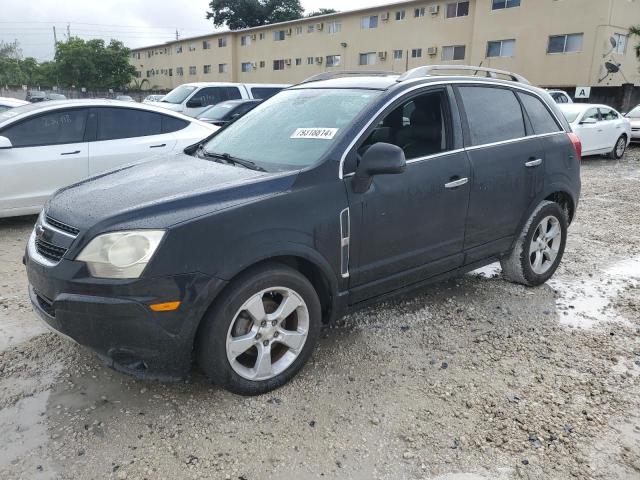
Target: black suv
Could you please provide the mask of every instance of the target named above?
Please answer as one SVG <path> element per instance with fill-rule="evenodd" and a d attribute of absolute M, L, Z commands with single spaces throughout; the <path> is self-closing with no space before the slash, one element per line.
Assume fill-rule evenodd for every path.
<path fill-rule="evenodd" d="M 25 259 L 34 308 L 49 326 L 97 352 L 111 367 L 143 377 L 180 378 L 189 373 L 194 358 L 210 379 L 232 391 L 247 395 L 263 393 L 283 385 L 298 372 L 312 353 L 322 324 L 369 303 L 500 260 L 505 278 L 530 286 L 540 285 L 552 276 L 564 253 L 568 225 L 576 212 L 580 188 L 580 144 L 549 95 L 512 73 L 474 67 L 462 75 L 445 74 L 443 67 L 422 67 L 403 74 L 322 74 L 281 92 L 186 152 L 127 167 L 59 190 L 46 205 L 29 240 Z"/>

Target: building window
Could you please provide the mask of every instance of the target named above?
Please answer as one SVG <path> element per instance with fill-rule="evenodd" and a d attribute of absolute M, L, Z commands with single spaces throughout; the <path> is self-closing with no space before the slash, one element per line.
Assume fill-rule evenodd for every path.
<path fill-rule="evenodd" d="M 370 29 L 377 28 L 378 24 L 378 18 L 377 14 L 372 16 L 365 16 L 361 18 L 361 28 L 364 29 Z"/>
<path fill-rule="evenodd" d="M 422 48 L 416 48 L 411 50 L 411 57 L 414 58 L 421 58 L 422 56 Z"/>
<path fill-rule="evenodd" d="M 465 46 L 443 46 L 442 51 L 442 60 L 464 60 L 465 56 L 466 48 Z"/>
<path fill-rule="evenodd" d="M 241 46 L 247 46 L 251 45 L 251 35 L 245 35 L 241 36 Z"/>
<path fill-rule="evenodd" d="M 393 58 L 397 60 L 403 58 L 403 50 L 394 50 L 393 53 Z"/>
<path fill-rule="evenodd" d="M 281 60 L 274 60 L 273 63 L 273 70 L 284 70 L 285 66 L 285 60 L 283 59 L 279 59 Z"/>
<path fill-rule="evenodd" d="M 340 65 L 341 63 L 341 56 L 339 55 L 329 55 L 327 56 L 326 57 L 326 66 L 329 67 L 336 67 Z"/>
<path fill-rule="evenodd" d="M 447 12 L 446 17 L 449 18 L 460 17 L 469 15 L 469 1 L 461 1 L 459 2 L 447 3 Z"/>
<path fill-rule="evenodd" d="M 176 53 L 182 53 L 182 45 L 176 45 L 176 50 L 175 48 Z"/>
<path fill-rule="evenodd" d="M 302 65 L 302 58 L 296 58 L 295 61 L 295 65 L 298 66 Z"/>
<path fill-rule="evenodd" d="M 553 54 L 554 53 L 574 53 L 582 51 L 583 33 L 574 34 L 550 36 L 548 46 L 547 53 Z"/>
<path fill-rule="evenodd" d="M 315 26 L 314 24 L 310 24 L 309 26 L 308 24 L 307 31 L 309 33 L 313 33 L 315 30 Z"/>
<path fill-rule="evenodd" d="M 260 61 L 259 64 L 260 68 L 265 68 L 266 64 L 264 60 L 262 61 Z"/>
<path fill-rule="evenodd" d="M 360 53 L 359 56 L 359 65 L 375 65 L 377 56 L 376 52 L 369 52 L 367 53 Z"/>
<path fill-rule="evenodd" d="M 414 17 L 417 18 L 424 17 L 425 15 L 426 10 L 425 7 L 420 7 L 422 8 L 415 8 L 414 11 Z"/>
<path fill-rule="evenodd" d="M 203 46 L 202 45 L 203 50 L 207 50 L 211 48 L 211 44 L 210 41 L 206 40 L 205 40 L 202 42 Z"/>
<path fill-rule="evenodd" d="M 218 72 L 221 74 L 227 73 L 228 71 L 228 64 L 224 63 L 222 63 L 218 65 Z"/>
<path fill-rule="evenodd" d="M 314 57 L 307 57 L 307 65 L 313 65 L 314 63 Z"/>
<path fill-rule="evenodd" d="M 266 33 L 264 32 L 260 32 L 259 34 L 259 38 L 260 40 L 264 40 L 266 36 Z"/>
<path fill-rule="evenodd" d="M 520 6 L 520 0 L 493 0 L 492 5 L 492 10 L 502 9 L 516 7 Z"/>
<path fill-rule="evenodd" d="M 303 27 L 301 26 L 299 26 L 295 28 L 295 35 L 303 35 Z"/>
<path fill-rule="evenodd" d="M 168 70 L 168 74 L 169 76 L 173 76 L 173 69 L 171 68 L 169 69 Z"/>
<path fill-rule="evenodd" d="M 196 75 L 197 70 L 196 67 L 197 66 L 190 66 L 189 69 L 189 75 Z"/>
<path fill-rule="evenodd" d="M 513 39 L 507 39 L 509 40 L 489 41 L 487 47 L 487 58 L 494 57 L 513 57 L 515 52 L 515 45 L 516 41 Z"/>
<path fill-rule="evenodd" d="M 395 12 L 395 19 L 396 21 L 400 21 L 405 19 L 405 10 L 400 10 Z"/>
<path fill-rule="evenodd" d="M 339 21 L 328 22 L 328 33 L 331 34 L 340 33 L 341 31 L 341 22 Z"/>
<path fill-rule="evenodd" d="M 176 70 L 176 75 L 179 76 L 183 76 L 184 74 L 183 67 L 177 67 Z"/>
<path fill-rule="evenodd" d="M 241 65 L 241 71 L 246 73 L 252 71 L 252 63 L 250 62 L 243 62 Z"/>
<path fill-rule="evenodd" d="M 616 46 L 614 48 L 613 53 L 620 54 L 625 54 L 626 52 L 626 48 L 627 44 L 628 36 L 624 34 L 615 33 L 613 36 L 616 42 Z"/>
<path fill-rule="evenodd" d="M 283 41 L 285 38 L 285 30 L 277 30 L 279 31 L 274 31 L 273 34 L 274 41 Z"/>
<path fill-rule="evenodd" d="M 204 65 L 203 68 L 203 73 L 206 74 L 210 74 L 211 72 L 211 65 Z"/>
<path fill-rule="evenodd" d="M 227 45 L 227 37 L 221 37 L 219 38 L 218 39 L 218 46 L 219 48 L 226 47 Z"/>
<path fill-rule="evenodd" d="M 190 43 L 188 47 L 189 51 L 195 51 L 196 49 L 196 47 L 195 43 Z"/>

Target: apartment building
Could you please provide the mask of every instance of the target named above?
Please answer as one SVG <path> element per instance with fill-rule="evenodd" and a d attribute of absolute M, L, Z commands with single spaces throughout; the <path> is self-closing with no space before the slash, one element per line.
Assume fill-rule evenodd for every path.
<path fill-rule="evenodd" d="M 536 84 L 548 87 L 640 85 L 639 64 L 633 46 L 639 39 L 628 39 L 628 26 L 640 24 L 640 0 L 423 0 L 398 2 L 376 7 L 320 16 L 230 32 L 213 33 L 133 50 L 131 60 L 140 78 L 161 89 L 171 89 L 183 83 L 199 81 L 225 81 L 255 83 L 295 83 L 320 72 L 343 70 L 378 70 L 401 72 L 417 66 L 433 64 L 483 65 L 518 72 Z M 618 66 L 619 72 L 610 73 L 611 65 Z"/>

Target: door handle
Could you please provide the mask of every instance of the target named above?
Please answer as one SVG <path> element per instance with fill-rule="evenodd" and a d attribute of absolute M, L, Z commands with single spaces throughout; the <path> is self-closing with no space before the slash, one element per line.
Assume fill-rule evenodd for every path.
<path fill-rule="evenodd" d="M 468 178 L 461 178 L 456 180 L 455 180 L 445 184 L 444 187 L 447 189 L 453 189 L 464 185 L 468 182 Z"/>
<path fill-rule="evenodd" d="M 152 145 L 148 148 L 161 148 L 166 146 L 166 145 L 164 142 L 163 144 L 153 145 Z"/>
<path fill-rule="evenodd" d="M 64 152 L 59 155 L 72 155 L 79 154 L 80 152 L 80 150 L 75 150 L 77 151 L 68 152 Z"/>
<path fill-rule="evenodd" d="M 536 159 L 534 159 L 529 161 L 525 163 L 525 166 L 530 168 L 535 167 L 536 167 L 542 164 L 542 159 L 540 158 Z"/>

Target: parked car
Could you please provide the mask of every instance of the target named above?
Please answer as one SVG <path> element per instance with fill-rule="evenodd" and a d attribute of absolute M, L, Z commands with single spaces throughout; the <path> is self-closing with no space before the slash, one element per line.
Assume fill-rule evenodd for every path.
<path fill-rule="evenodd" d="M 640 141 L 640 104 L 633 109 L 624 116 L 630 121 L 631 130 L 631 141 Z"/>
<path fill-rule="evenodd" d="M 164 96 L 165 95 L 157 95 L 153 94 L 155 95 L 148 95 L 143 101 L 143 103 L 150 103 L 157 102 L 161 101 Z"/>
<path fill-rule="evenodd" d="M 580 103 L 568 105 L 558 105 L 573 130 L 581 140 L 583 156 L 607 154 L 610 158 L 617 159 L 622 158 L 631 139 L 631 126 L 628 120 L 626 119 L 614 109 L 605 105 Z"/>
<path fill-rule="evenodd" d="M 26 95 L 25 100 L 31 103 L 36 103 L 40 102 L 48 100 L 47 99 L 47 97 L 46 92 L 40 91 L 28 91 Z"/>
<path fill-rule="evenodd" d="M 580 144 L 550 96 L 517 75 L 480 67 L 454 67 L 470 75 L 444 76 L 433 66 L 414 69 L 400 76 L 388 74 L 341 77 L 342 73 L 324 73 L 274 96 L 208 139 L 180 154 L 115 171 L 59 191 L 46 205 L 28 242 L 26 260 L 30 294 L 35 310 L 48 325 L 94 350 L 114 368 L 148 378 L 180 378 L 189 372 L 193 355 L 209 379 L 236 393 L 258 395 L 283 385 L 295 375 L 310 357 L 322 325 L 367 304 L 501 260 L 505 278 L 529 286 L 540 285 L 553 275 L 564 253 L 568 225 L 575 215 L 580 191 Z M 472 72 L 501 74 L 511 80 L 472 76 Z"/>
<path fill-rule="evenodd" d="M 572 99 L 567 92 L 566 92 L 562 90 L 549 90 L 548 92 L 551 97 L 553 98 L 556 103 L 561 104 L 572 104 L 574 103 Z"/>
<path fill-rule="evenodd" d="M 6 110 L 20 106 L 29 104 L 29 102 L 17 99 L 6 97 L 0 97 L 0 112 L 6 111 Z"/>
<path fill-rule="evenodd" d="M 0 217 L 5 217 L 37 213 L 55 190 L 128 163 L 140 161 L 153 155 L 178 151 L 210 135 L 216 127 L 176 113 L 154 107 L 107 100 L 70 100 L 45 102 L 18 107 L 0 114 Z"/>
<path fill-rule="evenodd" d="M 118 95 L 114 98 L 119 101 L 130 102 L 135 102 L 135 101 L 131 96 L 127 95 Z"/>
<path fill-rule="evenodd" d="M 54 93 L 47 93 L 46 96 L 46 100 L 64 100 L 67 98 L 64 94 Z"/>
<path fill-rule="evenodd" d="M 157 105 L 195 117 L 199 116 L 206 107 L 214 105 L 224 101 L 238 99 L 265 99 L 274 95 L 288 85 L 264 84 L 246 84 L 215 82 L 200 82 L 180 85 L 167 94 Z"/>
<path fill-rule="evenodd" d="M 239 118 L 257 106 L 263 100 L 229 100 L 206 108 L 197 118 L 202 121 L 222 127 L 230 122 Z"/>

